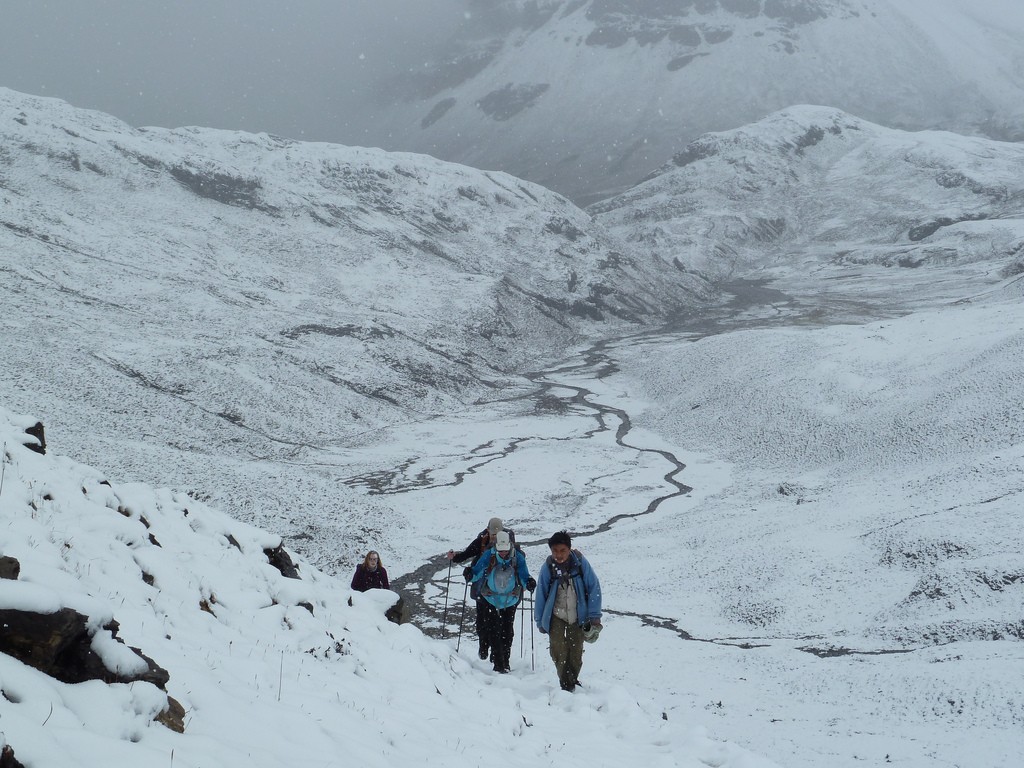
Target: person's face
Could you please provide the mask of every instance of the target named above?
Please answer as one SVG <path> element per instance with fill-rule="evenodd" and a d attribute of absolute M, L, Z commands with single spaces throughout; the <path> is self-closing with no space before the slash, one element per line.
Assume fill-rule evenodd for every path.
<path fill-rule="evenodd" d="M 370 567 L 376 567 L 380 557 L 376 554 L 369 554 L 367 560 L 368 558 L 368 563 Z"/>
<path fill-rule="evenodd" d="M 498 551 L 498 555 L 503 559 L 508 559 L 510 555 L 511 550 L 507 549 L 505 550 L 500 550 Z"/>
<path fill-rule="evenodd" d="M 552 557 L 557 564 L 564 564 L 569 558 L 571 550 L 570 547 L 564 544 L 557 544 L 551 547 L 551 551 Z"/>

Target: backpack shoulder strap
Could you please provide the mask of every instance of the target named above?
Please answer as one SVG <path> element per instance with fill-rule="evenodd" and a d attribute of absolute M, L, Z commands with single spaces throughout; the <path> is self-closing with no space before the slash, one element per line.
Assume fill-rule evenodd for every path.
<path fill-rule="evenodd" d="M 579 574 L 581 583 L 583 584 L 585 601 L 589 608 L 589 589 L 583 571 L 583 554 L 577 549 L 572 550 L 572 555 L 576 569 Z"/>

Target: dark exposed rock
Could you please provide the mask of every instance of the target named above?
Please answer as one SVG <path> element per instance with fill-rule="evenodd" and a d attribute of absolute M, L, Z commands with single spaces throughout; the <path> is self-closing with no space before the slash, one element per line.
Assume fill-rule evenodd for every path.
<path fill-rule="evenodd" d="M 409 622 L 411 613 L 407 602 L 404 598 L 400 597 L 385 613 L 386 618 L 393 623 L 401 625 Z"/>
<path fill-rule="evenodd" d="M 988 215 L 984 213 L 978 214 L 968 214 L 957 218 L 943 217 L 939 217 L 933 220 L 911 228 L 908 232 L 908 238 L 912 241 L 916 242 L 926 238 L 933 234 L 941 228 L 966 221 L 975 221 L 987 219 Z"/>
<path fill-rule="evenodd" d="M 733 29 L 726 27 L 712 27 L 714 28 L 709 28 L 704 31 L 704 37 L 707 42 L 711 44 L 717 44 L 728 40 L 733 34 Z"/>
<path fill-rule="evenodd" d="M 626 44 L 629 40 L 631 35 L 628 30 L 613 26 L 598 26 L 586 38 L 585 43 L 590 46 L 601 46 L 609 48 L 616 48 Z"/>
<path fill-rule="evenodd" d="M 45 455 L 46 451 L 46 444 L 44 427 L 41 422 L 38 422 L 25 430 L 25 433 L 35 438 L 35 442 L 25 442 L 24 445 L 32 451 Z"/>
<path fill-rule="evenodd" d="M 130 646 L 130 649 L 147 663 L 148 667 L 147 671 L 132 677 L 131 680 L 122 680 L 121 682 L 139 681 L 151 683 L 162 690 L 166 690 L 166 686 L 170 679 L 169 672 L 161 667 L 153 660 L 136 647 Z"/>
<path fill-rule="evenodd" d="M 0 749 L 0 768 L 26 768 L 15 756 L 13 748 L 9 745 L 4 745 L 2 749 Z"/>
<path fill-rule="evenodd" d="M 178 733 L 184 733 L 184 718 L 186 713 L 183 706 L 176 700 L 172 696 L 167 697 L 168 706 L 156 716 L 155 721 Z"/>
<path fill-rule="evenodd" d="M 670 41 L 679 43 L 687 46 L 696 47 L 700 45 L 702 41 L 701 36 L 696 27 L 692 25 L 679 25 L 672 28 L 667 35 Z"/>
<path fill-rule="evenodd" d="M 556 234 L 562 235 L 574 242 L 586 234 L 564 217 L 558 217 L 550 220 L 545 226 L 546 231 Z"/>
<path fill-rule="evenodd" d="M 269 213 L 277 212 L 275 208 L 266 204 L 259 195 L 262 186 L 258 179 L 250 179 L 235 177 L 224 173 L 213 171 L 204 172 L 181 166 L 176 166 L 169 169 L 171 176 L 181 184 L 198 196 L 216 201 L 229 206 L 254 209 Z"/>
<path fill-rule="evenodd" d="M 270 564 L 280 572 L 286 578 L 300 579 L 298 568 L 293 562 L 289 554 L 284 548 L 283 544 L 279 544 L 276 548 L 263 550 Z"/>
<path fill-rule="evenodd" d="M 477 104 L 480 110 L 493 119 L 499 121 L 507 120 L 534 104 L 550 87 L 548 83 L 530 84 L 516 84 L 508 83 L 500 89 L 491 92 L 481 98 Z"/>
<path fill-rule="evenodd" d="M 802 153 L 803 149 L 816 145 L 824 139 L 825 135 L 825 130 L 821 127 L 816 125 L 808 128 L 806 132 L 796 140 L 795 144 L 797 148 L 797 153 Z"/>
<path fill-rule="evenodd" d="M 0 609 L 0 651 L 62 682 L 79 683 L 88 680 L 101 680 L 107 683 L 124 683 L 138 681 L 150 682 L 163 689 L 169 679 L 169 673 L 136 649 L 130 649 L 148 664 L 144 673 L 122 674 L 107 669 L 100 658 L 92 649 L 92 636 L 89 631 L 87 617 L 70 608 L 63 608 L 54 613 L 44 614 L 13 609 Z M 114 639 L 121 642 L 116 636 L 117 624 L 113 622 L 100 630 L 110 632 Z"/>
<path fill-rule="evenodd" d="M 395 333 L 393 329 L 382 326 L 371 326 L 367 327 L 350 324 L 334 326 L 328 326 L 313 324 L 305 324 L 281 331 L 281 335 L 291 339 L 297 339 L 308 334 L 319 334 L 338 337 L 353 337 L 364 341 L 394 337 Z"/>
<path fill-rule="evenodd" d="M 709 54 L 701 53 L 695 53 L 674 58 L 667 63 L 666 68 L 670 71 L 676 71 L 688 65 L 701 56 L 705 56 Z"/>
<path fill-rule="evenodd" d="M 761 0 L 719 0 L 720 5 L 727 11 L 736 15 L 746 18 L 755 18 L 760 15 L 761 7 Z"/>
<path fill-rule="evenodd" d="M 457 102 L 456 98 L 448 97 L 436 103 L 425 117 L 420 121 L 421 128 L 426 129 L 442 118 Z"/>
<path fill-rule="evenodd" d="M 718 147 L 711 141 L 704 141 L 699 139 L 692 142 L 681 152 L 675 154 L 672 159 L 673 164 L 679 167 L 684 167 L 699 160 L 714 156 L 718 151 Z"/>
<path fill-rule="evenodd" d="M 8 556 L 2 556 L 0 559 L 0 579 L 18 580 L 20 573 L 20 563 L 16 558 Z"/>
<path fill-rule="evenodd" d="M 427 66 L 413 70 L 401 76 L 392 87 L 399 98 L 416 99 L 432 97 L 446 89 L 458 86 L 476 76 L 492 62 L 502 48 L 502 40 L 494 40 L 481 47 L 472 46 L 463 51 L 443 60 L 432 62 Z"/>
<path fill-rule="evenodd" d="M 821 6 L 820 0 L 765 0 L 764 9 L 764 16 L 794 25 L 807 24 L 823 18 L 827 18 L 827 13 Z"/>

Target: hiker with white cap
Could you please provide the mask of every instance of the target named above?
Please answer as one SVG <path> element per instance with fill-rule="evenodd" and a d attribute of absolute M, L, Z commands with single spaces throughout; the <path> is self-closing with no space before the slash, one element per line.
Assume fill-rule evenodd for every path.
<path fill-rule="evenodd" d="M 450 550 L 445 554 L 449 560 L 459 563 L 471 559 L 470 566 L 476 565 L 480 557 L 488 548 L 492 547 L 497 534 L 503 530 L 503 523 L 500 518 L 492 517 L 489 521 L 487 526 L 461 553 Z M 476 627 L 479 644 L 479 658 L 488 659 L 491 645 L 487 636 L 486 627 L 484 623 L 484 611 L 479 593 L 479 585 L 474 584 L 471 595 L 476 602 Z M 512 546 L 516 547 L 514 531 L 510 530 L 506 531 L 510 538 Z"/>
<path fill-rule="evenodd" d="M 516 612 L 525 590 L 534 591 L 537 582 L 529 575 L 524 554 L 516 549 L 508 532 L 500 530 L 494 537 L 494 546 L 484 551 L 474 566 L 465 568 L 465 575 L 470 583 L 479 585 L 478 611 L 482 611 L 484 630 L 489 641 L 494 672 L 509 673 L 511 652 L 514 636 L 514 625 Z"/>

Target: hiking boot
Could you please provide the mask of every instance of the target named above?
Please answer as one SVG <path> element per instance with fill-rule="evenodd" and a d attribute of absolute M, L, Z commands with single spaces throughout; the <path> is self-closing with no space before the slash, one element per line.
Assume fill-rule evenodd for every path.
<path fill-rule="evenodd" d="M 481 645 L 479 648 L 478 655 L 481 660 L 487 660 L 489 655 L 489 650 L 487 646 Z"/>

